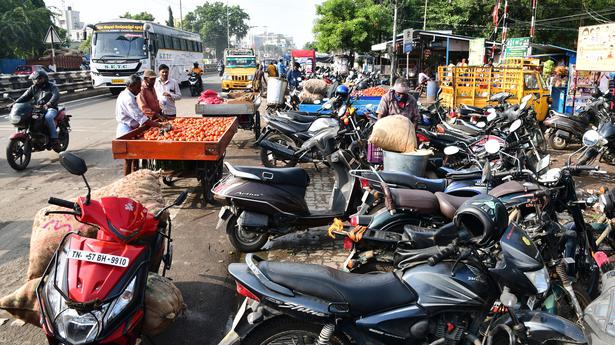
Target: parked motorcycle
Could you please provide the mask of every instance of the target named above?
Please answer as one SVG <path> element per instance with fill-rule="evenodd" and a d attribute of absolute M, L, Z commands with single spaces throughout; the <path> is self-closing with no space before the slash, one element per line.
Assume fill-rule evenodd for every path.
<path fill-rule="evenodd" d="M 508 345 L 519 344 L 544 344 L 554 341 L 579 344 L 587 343 L 582 331 L 578 325 L 563 318 L 535 310 L 531 301 L 549 290 L 550 280 L 536 246 L 518 226 L 508 223 L 507 214 L 501 202 L 494 198 L 478 196 L 464 205 L 455 218 L 460 231 L 458 239 L 444 248 L 434 247 L 425 257 L 394 272 L 365 275 L 347 273 L 316 265 L 264 261 L 252 254 L 246 255 L 246 264 L 230 264 L 229 271 L 236 281 L 238 293 L 246 297 L 234 320 L 232 329 L 219 344 L 264 344 L 287 343 L 344 344 L 352 342 L 357 344 L 430 343 Z"/>
<path fill-rule="evenodd" d="M 163 274 L 172 267 L 171 222 L 162 221 L 161 217 L 168 208 L 181 205 L 187 196 L 187 192 L 181 193 L 174 203 L 154 213 L 132 199 L 117 197 L 104 197 L 96 201 L 90 198 L 90 188 L 85 177 L 87 166 L 79 156 L 66 152 L 60 155 L 60 163 L 70 174 L 82 176 L 88 189 L 87 196 L 78 198 L 76 202 L 51 197 L 48 203 L 68 209 L 67 211 L 47 211 L 46 214 L 64 214 L 75 216 L 78 221 L 100 227 L 96 238 L 86 238 L 72 231 L 64 237 L 45 271 L 37 288 L 36 293 L 41 315 L 41 325 L 50 344 L 135 344 L 140 335 L 144 314 L 144 298 L 148 272 L 157 272 L 163 264 Z"/>
<path fill-rule="evenodd" d="M 580 149 L 582 154 L 578 161 L 578 164 L 590 164 L 596 160 L 612 165 L 615 165 L 615 125 L 611 119 L 602 123 L 597 130 L 589 130 L 584 134 L 582 139 L 584 146 Z"/>
<path fill-rule="evenodd" d="M 51 140 L 44 116 L 46 111 L 42 106 L 25 103 L 15 103 L 12 107 L 9 116 L 9 121 L 18 130 L 9 137 L 9 143 L 6 149 L 7 162 L 13 169 L 18 171 L 26 169 L 30 161 L 32 152 L 36 152 L 48 150 L 52 150 Z M 55 118 L 55 124 L 57 128 L 58 137 L 60 144 L 58 149 L 53 150 L 59 153 L 66 150 L 69 143 L 70 121 L 71 115 L 67 114 L 65 108 L 58 108 L 58 113 Z M 4 94 L 4 98 L 9 99 L 8 94 Z"/>
<path fill-rule="evenodd" d="M 199 96 L 202 92 L 203 91 L 202 82 L 198 82 L 201 77 L 198 73 L 192 72 L 189 75 L 188 80 L 190 87 L 191 96 L 194 97 Z"/>

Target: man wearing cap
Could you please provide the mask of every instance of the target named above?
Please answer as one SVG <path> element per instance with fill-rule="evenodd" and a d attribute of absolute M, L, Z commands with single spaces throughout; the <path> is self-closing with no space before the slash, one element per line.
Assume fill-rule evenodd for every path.
<path fill-rule="evenodd" d="M 144 71 L 144 78 L 141 90 L 137 98 L 137 102 L 140 110 L 149 118 L 153 119 L 158 118 L 162 118 L 162 110 L 159 103 L 154 86 L 157 76 L 153 70 L 148 69 Z"/>
<path fill-rule="evenodd" d="M 169 68 L 166 64 L 161 64 L 158 69 L 159 71 L 159 76 L 156 80 L 154 86 L 155 91 L 162 109 L 164 116 L 176 117 L 176 110 L 175 101 L 181 99 L 181 91 L 179 85 L 176 80 L 169 78 Z"/>
<path fill-rule="evenodd" d="M 405 116 L 412 122 L 415 127 L 419 121 L 419 114 L 417 102 L 414 97 L 410 93 L 410 87 L 408 81 L 403 78 L 398 78 L 395 82 L 393 88 L 382 97 L 377 110 L 378 118 L 379 119 L 389 115 L 393 115 L 397 114 Z"/>

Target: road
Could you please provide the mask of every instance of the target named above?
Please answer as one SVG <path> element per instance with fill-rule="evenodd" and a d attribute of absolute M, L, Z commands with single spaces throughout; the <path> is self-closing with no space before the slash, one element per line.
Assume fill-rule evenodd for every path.
<path fill-rule="evenodd" d="M 185 315 L 162 334 L 153 339 L 154 344 L 216 344 L 222 337 L 235 306 L 234 283 L 228 277 L 226 269 L 228 263 L 236 260 L 224 233 L 216 231 L 217 209 L 211 206 L 201 207 L 199 194 L 191 193 L 187 202 L 178 210 L 173 212 L 174 256 L 173 269 L 167 274 L 181 290 L 188 309 Z M 85 191 L 82 180 L 65 172 L 58 162 L 57 154 L 52 151 L 33 153 L 29 168 L 23 172 L 15 172 L 8 165 L 4 157 L 0 161 L 0 267 L 3 276 L 0 282 L 0 297 L 10 293 L 24 283 L 28 260 L 29 241 L 33 215 L 44 206 L 49 195 L 69 199 Z M 112 159 L 111 141 L 114 137 L 116 125 L 114 114 L 115 98 L 110 95 L 103 95 L 92 99 L 67 103 L 68 113 L 72 114 L 69 150 L 78 154 L 88 162 L 87 177 L 93 188 L 106 185 L 122 177 L 123 162 Z M 46 342 L 40 329 L 29 325 L 20 326 L 11 319 L 0 320 L 0 344 L 42 344 Z M 257 151 L 252 148 L 253 136 L 250 132 L 240 130 L 231 144 L 228 153 L 229 161 L 237 163 L 256 164 Z M 170 201 L 183 189 L 196 190 L 196 179 L 180 180 L 174 188 L 164 187 L 165 198 Z M 194 114 L 195 98 L 189 96 L 189 90 L 183 89 L 183 97 L 178 103 L 178 114 Z M 0 119 L 0 147 L 5 148 L 13 128 L 3 115 Z M 213 75 L 205 77 L 205 87 L 219 91 L 219 78 Z M 0 318 L 8 317 L 0 313 Z"/>

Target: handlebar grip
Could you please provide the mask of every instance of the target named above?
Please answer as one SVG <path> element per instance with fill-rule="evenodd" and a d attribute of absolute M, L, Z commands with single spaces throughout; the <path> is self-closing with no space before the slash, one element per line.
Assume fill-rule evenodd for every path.
<path fill-rule="evenodd" d="M 65 200 L 53 197 L 51 197 L 48 199 L 48 203 L 54 205 L 66 208 L 73 209 L 75 208 L 75 203 L 70 201 Z"/>
<path fill-rule="evenodd" d="M 595 171 L 599 170 L 599 166 L 598 166 L 579 165 L 575 166 L 572 166 L 573 170 L 582 171 Z"/>
<path fill-rule="evenodd" d="M 445 247 L 438 253 L 434 255 L 428 259 L 428 265 L 433 266 L 445 259 L 449 257 L 456 252 L 457 247 L 455 243 L 451 243 Z"/>

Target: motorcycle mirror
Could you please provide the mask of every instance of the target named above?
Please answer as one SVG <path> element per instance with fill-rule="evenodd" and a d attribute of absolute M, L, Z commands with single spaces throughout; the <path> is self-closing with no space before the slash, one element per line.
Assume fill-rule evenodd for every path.
<path fill-rule="evenodd" d="M 602 137 L 601 136 L 596 130 L 590 130 L 586 132 L 585 132 L 582 139 L 584 145 L 588 147 L 592 147 L 598 144 L 598 143 Z"/>
<path fill-rule="evenodd" d="M 344 115 L 345 115 L 347 109 L 346 105 L 344 105 L 340 107 L 338 111 L 338 116 L 340 117 Z"/>
<path fill-rule="evenodd" d="M 550 163 L 550 155 L 547 155 L 541 159 L 540 160 L 538 163 L 536 171 L 537 174 L 541 172 L 545 169 L 549 167 Z"/>
<path fill-rule="evenodd" d="M 323 105 L 323 109 L 330 110 L 332 108 L 332 104 L 330 103 L 326 103 Z"/>
<path fill-rule="evenodd" d="M 9 98 L 9 94 L 7 93 L 3 93 L 3 97 L 4 99 L 8 99 Z"/>
<path fill-rule="evenodd" d="M 509 132 L 512 133 L 519 129 L 521 127 L 522 121 L 520 119 L 516 119 L 511 125 L 509 129 Z"/>
<path fill-rule="evenodd" d="M 488 140 L 485 144 L 484 146 L 486 151 L 490 154 L 494 154 L 498 152 L 501 148 L 500 142 L 496 140 Z"/>
<path fill-rule="evenodd" d="M 444 149 L 444 154 L 448 156 L 454 155 L 460 152 L 460 148 L 457 146 L 446 146 Z"/>
<path fill-rule="evenodd" d="M 316 100 L 313 101 L 313 104 L 320 104 L 321 102 L 321 101 L 316 99 Z"/>
<path fill-rule="evenodd" d="M 482 122 L 479 122 L 475 125 L 479 128 L 484 128 L 486 127 L 486 123 L 481 121 Z"/>
<path fill-rule="evenodd" d="M 70 152 L 63 152 L 59 154 L 59 156 L 61 165 L 71 174 L 80 176 L 85 174 L 87 171 L 87 166 L 84 160 L 76 155 Z"/>

